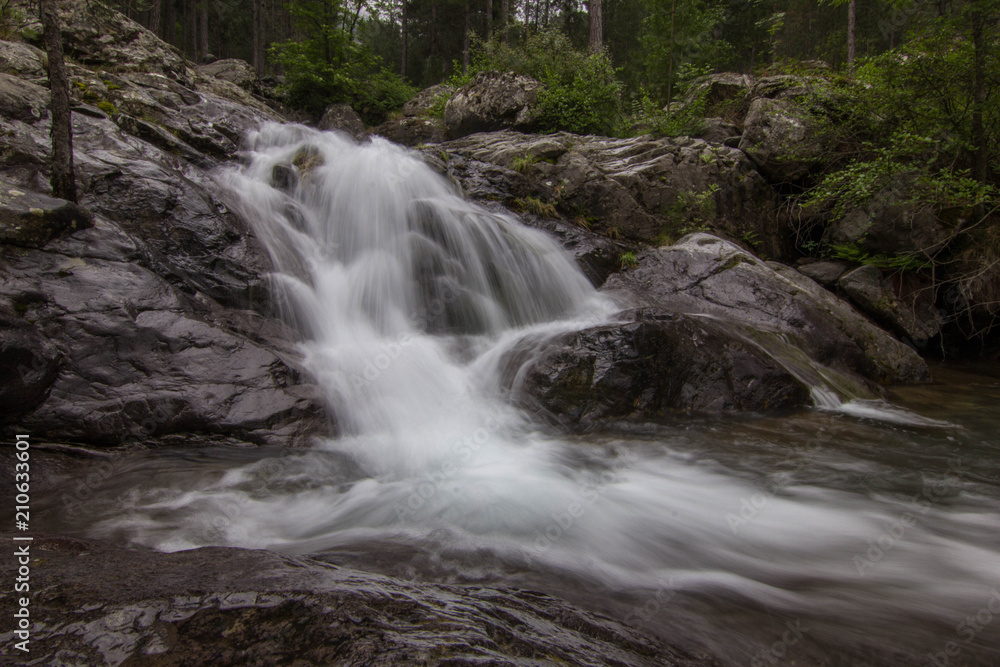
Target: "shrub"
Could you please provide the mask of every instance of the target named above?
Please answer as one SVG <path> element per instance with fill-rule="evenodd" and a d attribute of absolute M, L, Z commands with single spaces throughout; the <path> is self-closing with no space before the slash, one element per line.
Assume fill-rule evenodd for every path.
<path fill-rule="evenodd" d="M 554 29 L 530 35 L 520 47 L 504 43 L 497 37 L 485 42 L 476 41 L 473 61 L 468 76 L 453 78 L 452 85 L 461 85 L 477 73 L 490 70 L 509 71 L 537 79 L 545 86 L 538 96 L 538 128 L 544 132 L 566 131 L 582 134 L 613 134 L 620 121 L 622 87 L 606 53 L 590 54 L 574 49 L 566 36 Z"/>

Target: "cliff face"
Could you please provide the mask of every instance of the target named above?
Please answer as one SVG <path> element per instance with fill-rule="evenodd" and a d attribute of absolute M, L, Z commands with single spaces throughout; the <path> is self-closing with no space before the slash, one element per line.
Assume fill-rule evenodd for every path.
<path fill-rule="evenodd" d="M 24 428 L 44 439 L 101 446 L 199 441 L 203 442 L 292 444 L 329 428 L 322 401 L 300 365 L 292 333 L 272 316 L 266 280 L 272 264 L 250 233 L 247 222 L 232 212 L 209 174 L 222 162 L 236 157 L 241 136 L 263 122 L 281 117 L 234 83 L 202 75 L 155 36 L 117 13 L 90 10 L 85 2 L 60 4 L 72 87 L 75 158 L 82 210 L 41 195 L 48 192 L 49 127 L 42 51 L 23 43 L 0 42 L 0 274 L 0 368 L 7 379 L 3 393 L 21 397 L 0 407 L 3 429 Z"/>

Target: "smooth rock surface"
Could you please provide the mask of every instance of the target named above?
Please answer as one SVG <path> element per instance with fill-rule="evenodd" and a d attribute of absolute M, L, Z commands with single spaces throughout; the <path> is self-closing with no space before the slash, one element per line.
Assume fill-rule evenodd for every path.
<path fill-rule="evenodd" d="M 114 547 L 98 542 L 39 535 L 31 545 L 31 554 L 38 564 L 33 570 L 31 658 L 45 664 L 172 665 L 357 665 L 380 666 L 445 664 L 505 666 L 555 664 L 628 667 L 712 665 L 647 637 L 615 621 L 580 610 L 569 603 L 544 594 L 509 588 L 427 584 L 337 567 L 311 559 L 286 557 L 267 552 L 224 548 L 205 548 L 168 554 Z M 6 557 L 0 565 L 6 579 L 15 577 L 16 559 Z M 0 597 L 4 610 L 14 607 L 13 591 L 2 591 Z M 13 634 L 5 628 L 0 634 L 5 646 L 12 646 Z"/>
<path fill-rule="evenodd" d="M 809 388 L 751 341 L 714 319 L 650 309 L 624 315 L 624 322 L 594 327 L 541 341 L 528 339 L 508 352 L 502 364 L 507 389 L 523 407 L 550 421 L 570 429 L 605 427 L 610 423 L 656 421 L 694 414 L 714 414 L 737 411 L 766 411 L 809 404 Z"/>
<path fill-rule="evenodd" d="M 926 364 L 913 350 L 870 322 L 841 299 L 790 267 L 763 261 L 736 245 L 709 234 L 697 233 L 686 237 L 673 246 L 645 251 L 639 254 L 637 267 L 610 276 L 605 289 L 621 292 L 624 299 L 638 304 L 676 312 L 704 314 L 746 326 L 763 333 L 780 334 L 820 364 L 878 383 L 923 381 L 929 377 Z M 774 346 L 776 340 L 767 336 L 764 344 Z"/>

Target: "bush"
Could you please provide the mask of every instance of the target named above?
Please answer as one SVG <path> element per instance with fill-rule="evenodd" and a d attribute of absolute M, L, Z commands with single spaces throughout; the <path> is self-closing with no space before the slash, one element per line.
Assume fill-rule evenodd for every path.
<path fill-rule="evenodd" d="M 521 46 L 502 43 L 497 37 L 485 42 L 477 40 L 469 75 L 453 79 L 453 85 L 462 85 L 477 73 L 490 70 L 509 71 L 540 80 L 546 87 L 539 93 L 538 108 L 539 129 L 544 132 L 567 131 L 580 134 L 613 134 L 620 121 L 622 87 L 606 53 L 590 54 L 574 49 L 566 36 L 554 29 L 529 36 Z"/>

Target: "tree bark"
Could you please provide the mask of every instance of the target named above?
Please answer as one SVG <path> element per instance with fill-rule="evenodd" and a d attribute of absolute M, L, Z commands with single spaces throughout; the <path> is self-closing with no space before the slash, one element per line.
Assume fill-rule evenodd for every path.
<path fill-rule="evenodd" d="M 470 63 L 470 20 L 471 16 L 469 0 L 465 0 L 464 9 L 463 46 L 463 75 L 467 75 Z"/>
<path fill-rule="evenodd" d="M 166 0 L 165 19 L 165 29 L 164 34 L 165 40 L 173 46 L 177 46 L 176 35 L 176 11 L 175 0 Z"/>
<path fill-rule="evenodd" d="M 199 34 L 198 57 L 199 61 L 204 60 L 209 53 L 208 14 L 207 2 L 203 0 L 199 12 Z"/>
<path fill-rule="evenodd" d="M 848 7 L 847 47 L 847 63 L 849 75 L 853 76 L 854 72 L 856 32 L 856 0 L 850 0 Z"/>
<path fill-rule="evenodd" d="M 599 53 L 603 47 L 603 31 L 602 8 L 602 0 L 590 0 L 589 7 L 589 51 L 592 53 Z"/>
<path fill-rule="evenodd" d="M 973 176 L 980 183 L 987 186 L 989 173 L 986 132 L 984 126 L 984 110 L 986 98 L 986 90 L 985 79 L 986 75 L 985 60 L 984 25 L 985 21 L 980 0 L 972 0 L 971 20 L 972 38 L 974 50 L 973 55 L 973 96 L 971 138 L 974 149 L 974 159 Z M 975 212 L 980 219 L 985 213 L 983 205 L 978 205 Z"/>
<path fill-rule="evenodd" d="M 502 40 L 505 44 L 508 42 L 509 26 L 509 4 L 510 0 L 502 0 L 501 9 L 501 20 Z"/>
<path fill-rule="evenodd" d="M 402 9 L 401 26 L 401 57 L 400 74 L 404 79 L 406 76 L 407 53 L 408 27 L 408 0 L 401 0 Z"/>
<path fill-rule="evenodd" d="M 73 160 L 71 111 L 69 105 L 69 83 L 66 71 L 60 30 L 54 0 L 40 0 L 39 6 L 43 28 L 43 38 L 47 53 L 49 86 L 51 93 L 51 117 L 52 161 L 50 181 L 53 195 L 75 203 L 77 198 Z"/>
<path fill-rule="evenodd" d="M 487 40 L 491 38 L 493 33 L 493 0 L 486 0 L 486 38 Z"/>
<path fill-rule="evenodd" d="M 262 0 L 252 0 L 252 54 L 253 66 L 259 78 L 264 74 L 263 31 L 263 13 Z"/>
<path fill-rule="evenodd" d="M 160 26 L 161 4 L 161 0 L 152 0 L 149 11 L 148 29 L 158 36 L 160 36 Z"/>
<path fill-rule="evenodd" d="M 668 61 L 667 99 L 666 107 L 669 114 L 672 98 L 673 74 L 674 56 L 675 15 L 676 4 L 676 0 L 672 0 L 671 5 L 670 30 L 669 40 Z"/>

